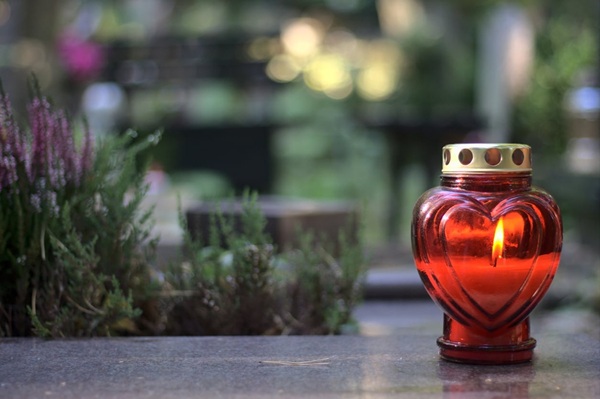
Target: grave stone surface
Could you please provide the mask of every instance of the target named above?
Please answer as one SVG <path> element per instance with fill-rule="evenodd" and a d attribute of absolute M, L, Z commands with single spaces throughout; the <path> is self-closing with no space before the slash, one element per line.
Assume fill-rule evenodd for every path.
<path fill-rule="evenodd" d="M 121 398 L 125 399 L 158 398 L 267 398 L 274 397 L 297 398 L 479 398 L 600 398 L 600 342 L 586 334 L 539 334 L 535 360 L 531 363 L 508 366 L 470 366 L 439 361 L 434 334 L 400 334 L 382 337 L 344 336 L 247 337 L 169 337 L 72 339 L 68 340 L 4 339 L 0 340 L 0 397 L 4 399 L 23 399 L 48 397 L 71 398 Z"/>

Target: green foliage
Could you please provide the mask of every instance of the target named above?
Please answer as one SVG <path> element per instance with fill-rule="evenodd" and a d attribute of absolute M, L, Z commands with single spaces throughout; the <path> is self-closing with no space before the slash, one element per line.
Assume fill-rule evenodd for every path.
<path fill-rule="evenodd" d="M 337 259 L 331 255 L 334 251 L 328 250 L 321 244 L 324 240 L 317 240 L 313 232 L 306 232 L 302 234 L 299 249 L 289 254 L 288 261 L 292 268 L 286 287 L 290 300 L 288 313 L 293 319 L 292 329 L 293 333 L 312 334 L 322 334 L 339 333 L 342 327 L 352 322 L 352 311 L 360 298 L 361 278 L 364 271 L 364 260 L 361 246 L 347 236 L 346 232 L 340 231 L 338 241 L 340 255 Z"/>
<path fill-rule="evenodd" d="M 554 158 L 564 152 L 568 139 L 567 134 L 568 128 L 564 104 L 566 92 L 576 83 L 576 77 L 587 68 L 592 67 L 597 58 L 597 46 L 596 33 L 592 24 L 587 24 L 571 12 L 550 17 L 544 28 L 538 34 L 536 46 L 536 56 L 531 84 L 528 91 L 516 104 L 514 119 L 515 141 L 527 142 L 540 149 L 539 153 L 549 158 Z M 566 7 L 565 11 L 573 7 L 563 2 Z"/>
<path fill-rule="evenodd" d="M 158 239 L 151 235 L 153 209 L 142 209 L 142 202 L 148 190 L 144 179 L 147 165 L 140 166 L 135 163 L 139 156 L 158 143 L 160 136 L 159 131 L 141 141 L 136 141 L 137 137 L 135 131 L 129 131 L 123 137 L 107 139 L 98 150 L 95 166 L 96 176 L 89 183 L 89 192 L 80 194 L 77 225 L 78 229 L 85 237 L 96 238 L 95 252 L 99 259 L 99 270 L 118 279 L 125 291 L 137 292 L 142 295 L 148 284 L 148 263 L 152 260 Z"/>
<path fill-rule="evenodd" d="M 151 220 L 151 210 L 141 211 L 140 206 L 146 192 L 144 173 L 135 167 L 136 156 L 152 144 L 151 140 L 133 144 L 135 133 L 129 132 L 125 137 L 110 138 L 101 143 L 96 154 L 94 166 L 95 175 L 82 190 L 63 209 L 60 229 L 50 236 L 50 247 L 55 257 L 55 280 L 45 279 L 43 300 L 37 300 L 37 309 L 29 310 L 37 335 L 62 336 L 82 336 L 105 335 L 136 331 L 132 321 L 141 315 L 140 305 L 151 293 L 152 286 L 148 266 L 156 246 L 156 238 L 150 236 Z"/>
<path fill-rule="evenodd" d="M 256 196 L 245 195 L 242 217 L 242 229 L 238 232 L 234 227 L 233 220 L 224 216 L 221 212 L 213 214 L 211 222 L 210 247 L 202 248 L 192 240 L 187 228 L 183 214 L 180 219 L 184 230 L 184 239 L 189 255 L 185 261 L 172 265 L 166 276 L 168 294 L 177 300 L 169 309 L 167 326 L 164 333 L 190 335 L 196 334 L 253 335 L 275 333 L 272 329 L 276 322 L 276 301 L 273 284 L 273 249 L 268 236 L 264 233 L 265 219 L 256 206 Z M 221 236 L 226 238 L 222 246 Z"/>
<path fill-rule="evenodd" d="M 338 258 L 311 234 L 306 234 L 299 249 L 288 256 L 277 254 L 265 229 L 266 219 L 257 205 L 257 196 L 246 194 L 242 202 L 239 220 L 219 212 L 211 216 L 210 246 L 202 249 L 187 233 L 184 237 L 188 256 L 166 274 L 164 285 L 153 279 L 148 266 L 156 246 L 156 239 L 151 236 L 151 210 L 141 211 L 141 205 L 147 189 L 144 178 L 147 167 L 140 164 L 141 155 L 159 140 L 159 133 L 142 139 L 131 131 L 120 137 L 109 136 L 95 144 L 88 132 L 81 138 L 74 133 L 63 112 L 55 110 L 46 99 L 36 97 L 29 109 L 29 129 L 23 131 L 12 116 L 12 108 L 3 93 L 0 100 L 0 336 L 26 336 L 61 337 L 124 334 L 244 334 L 337 333 L 350 321 L 352 309 L 359 297 L 363 261 L 360 245 L 341 234 L 337 247 L 342 249 Z"/>
<path fill-rule="evenodd" d="M 36 96 L 30 110 L 30 130 L 22 130 L 12 117 L 12 108 L 3 94 L 2 115 L 1 156 L 11 161 L 10 179 L 3 181 L 0 187 L 0 336 L 24 336 L 35 335 L 48 337 L 109 335 L 129 331 L 135 327 L 132 321 L 142 314 L 137 307 L 147 298 L 150 279 L 148 265 L 156 242 L 150 235 L 151 211 L 141 212 L 140 204 L 146 192 L 145 168 L 136 167 L 136 157 L 156 142 L 157 137 L 136 144 L 132 132 L 118 138 L 108 137 L 93 145 L 89 135 L 79 141 L 61 111 L 55 111 L 45 99 Z"/>
<path fill-rule="evenodd" d="M 164 333 L 190 335 L 204 334 L 217 335 L 301 334 L 324 334 L 339 333 L 343 326 L 351 322 L 351 312 L 360 297 L 360 284 L 365 265 L 361 245 L 354 240 L 350 240 L 345 232 L 340 233 L 338 245 L 340 255 L 337 259 L 316 240 L 312 232 L 303 233 L 299 249 L 289 254 L 277 254 L 269 236 L 265 232 L 266 220 L 256 203 L 257 196 L 245 194 L 243 201 L 239 227 L 235 225 L 233 217 L 227 217 L 220 211 L 213 214 L 211 222 L 210 246 L 203 248 L 192 240 L 183 215 L 181 221 L 184 232 L 184 239 L 188 253 L 183 261 L 171 265 L 166 277 L 167 320 Z"/>

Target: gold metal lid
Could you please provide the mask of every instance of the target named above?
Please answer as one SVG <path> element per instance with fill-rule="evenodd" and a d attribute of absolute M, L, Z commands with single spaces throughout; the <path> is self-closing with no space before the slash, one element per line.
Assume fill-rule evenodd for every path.
<path fill-rule="evenodd" d="M 507 144 L 493 143 L 491 144 L 470 143 L 466 144 L 454 144 L 443 146 L 442 170 L 442 174 L 468 173 L 473 173 L 477 174 L 482 173 L 527 172 L 531 172 L 531 150 L 530 146 L 522 144 Z"/>

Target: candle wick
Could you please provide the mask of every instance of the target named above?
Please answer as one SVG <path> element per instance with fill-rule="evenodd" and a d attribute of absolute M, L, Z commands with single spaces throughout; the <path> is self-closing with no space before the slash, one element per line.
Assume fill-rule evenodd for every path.
<path fill-rule="evenodd" d="M 492 261 L 489 263 L 494 267 L 498 266 L 497 265 L 498 259 L 499 259 L 503 258 L 502 254 L 498 254 L 500 255 L 492 255 Z"/>

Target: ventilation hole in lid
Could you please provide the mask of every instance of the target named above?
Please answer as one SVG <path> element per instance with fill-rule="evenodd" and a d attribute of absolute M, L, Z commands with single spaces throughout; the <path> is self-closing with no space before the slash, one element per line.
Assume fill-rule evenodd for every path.
<path fill-rule="evenodd" d="M 515 165 L 519 166 L 522 165 L 525 159 L 525 156 L 522 150 L 521 149 L 517 149 L 513 152 L 512 157 L 512 159 Z"/>
<path fill-rule="evenodd" d="M 443 156 L 444 164 L 447 165 L 449 164 L 451 159 L 451 155 L 449 150 L 445 150 L 443 154 Z"/>
<path fill-rule="evenodd" d="M 489 148 L 485 153 L 484 160 L 491 166 L 495 166 L 499 164 L 501 162 L 502 158 L 500 150 L 496 148 Z"/>
<path fill-rule="evenodd" d="M 473 153 L 468 149 L 464 149 L 460 151 L 459 156 L 459 162 L 463 165 L 468 165 L 472 162 L 473 158 Z"/>

